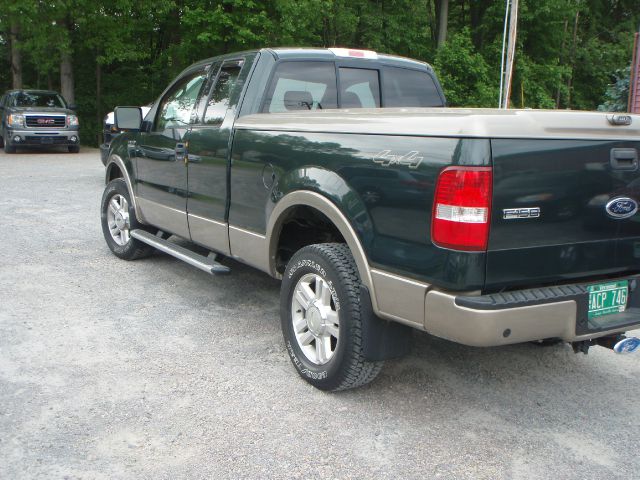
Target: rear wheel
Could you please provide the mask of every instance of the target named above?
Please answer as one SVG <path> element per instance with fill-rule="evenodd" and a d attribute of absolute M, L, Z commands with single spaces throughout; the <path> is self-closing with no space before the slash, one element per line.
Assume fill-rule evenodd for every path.
<path fill-rule="evenodd" d="M 103 234 L 111 251 L 120 258 L 127 260 L 132 260 L 147 256 L 153 252 L 153 248 L 131 237 L 130 232 L 142 226 L 137 220 L 131 199 L 125 181 L 119 178 L 113 180 L 107 185 L 103 194 L 101 205 L 101 219 Z"/>
<path fill-rule="evenodd" d="M 296 370 L 307 382 L 322 390 L 335 391 L 358 387 L 372 381 L 382 368 L 384 362 L 371 362 L 364 359 L 362 341 L 362 324 L 364 311 L 361 307 L 360 280 L 354 260 L 347 246 L 343 244 L 330 243 L 307 246 L 298 251 L 288 263 L 281 289 L 281 321 L 286 348 Z"/>

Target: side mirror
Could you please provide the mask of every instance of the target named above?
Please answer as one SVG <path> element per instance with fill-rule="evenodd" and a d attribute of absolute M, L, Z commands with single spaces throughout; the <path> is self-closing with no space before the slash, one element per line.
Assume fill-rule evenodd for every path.
<path fill-rule="evenodd" d="M 75 111 L 79 108 L 78 107 L 76 104 L 70 104 L 72 105 L 68 105 L 68 109 Z"/>
<path fill-rule="evenodd" d="M 140 107 L 116 107 L 114 111 L 115 115 L 115 125 L 118 130 L 140 130 L 142 122 L 142 113 Z"/>

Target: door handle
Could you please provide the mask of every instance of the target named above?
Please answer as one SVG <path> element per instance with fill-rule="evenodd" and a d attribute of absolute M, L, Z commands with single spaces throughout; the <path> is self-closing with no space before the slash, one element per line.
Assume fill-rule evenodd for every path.
<path fill-rule="evenodd" d="M 612 148 L 610 156 L 610 163 L 612 168 L 616 170 L 636 170 L 638 167 L 638 151 L 634 148 Z"/>

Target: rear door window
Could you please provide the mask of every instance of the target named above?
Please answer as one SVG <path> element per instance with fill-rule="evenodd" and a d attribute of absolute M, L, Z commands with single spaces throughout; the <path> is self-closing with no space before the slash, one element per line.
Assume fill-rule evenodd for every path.
<path fill-rule="evenodd" d="M 351 68 L 340 68 L 340 108 L 375 108 L 380 107 L 380 91 L 378 70 Z"/>
<path fill-rule="evenodd" d="M 217 126 L 221 125 L 230 106 L 230 100 L 238 79 L 242 66 L 242 62 L 235 61 L 231 64 L 226 63 L 222 66 L 215 85 L 209 97 L 203 120 L 204 124 L 213 126 Z"/>
<path fill-rule="evenodd" d="M 261 111 L 272 113 L 302 110 L 311 110 L 337 108 L 337 95 L 335 66 L 333 62 L 283 62 L 277 67 L 264 100 Z"/>
<path fill-rule="evenodd" d="M 438 107 L 443 106 L 443 101 L 432 78 L 428 73 L 420 71 L 394 67 L 384 67 L 383 72 L 383 102 L 385 107 Z"/>

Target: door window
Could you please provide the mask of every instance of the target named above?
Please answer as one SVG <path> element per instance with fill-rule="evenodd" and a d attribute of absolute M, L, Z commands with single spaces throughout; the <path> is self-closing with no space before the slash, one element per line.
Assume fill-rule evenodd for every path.
<path fill-rule="evenodd" d="M 242 62 L 233 62 L 233 64 L 223 64 L 214 87 L 209 96 L 203 120 L 204 125 L 218 126 L 222 124 L 228 109 L 232 104 L 232 97 L 238 97 L 234 94 L 236 90 L 237 81 L 242 67 Z"/>
<path fill-rule="evenodd" d="M 428 73 L 409 69 L 393 67 L 385 67 L 383 73 L 383 98 L 385 107 L 439 107 L 443 106 L 443 101 L 432 78 Z"/>
<path fill-rule="evenodd" d="M 262 111 L 272 113 L 299 110 L 311 110 L 333 108 L 337 108 L 337 95 L 335 66 L 333 62 L 283 62 L 277 68 L 264 101 Z"/>
<path fill-rule="evenodd" d="M 174 129 L 187 128 L 190 123 L 195 120 L 195 111 L 194 107 L 203 83 L 207 75 L 207 67 L 188 74 L 176 82 L 169 92 L 165 96 L 162 100 L 159 106 L 154 130 L 158 132 L 162 132 L 168 129 Z"/>
<path fill-rule="evenodd" d="M 340 68 L 340 108 L 373 108 L 380 107 L 380 92 L 378 74 L 378 70 L 350 68 Z"/>

